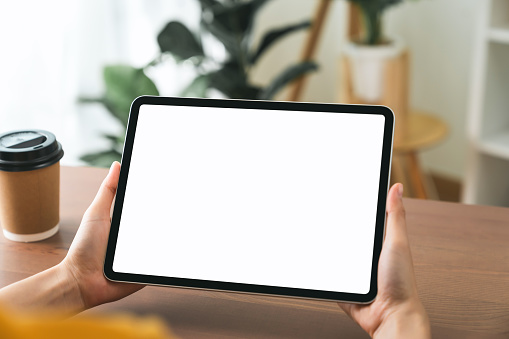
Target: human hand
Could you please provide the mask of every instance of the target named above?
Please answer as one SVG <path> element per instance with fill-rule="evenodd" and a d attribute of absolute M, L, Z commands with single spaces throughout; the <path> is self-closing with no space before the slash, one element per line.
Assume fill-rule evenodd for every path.
<path fill-rule="evenodd" d="M 80 226 L 66 257 L 59 265 L 63 273 L 71 283 L 75 285 L 79 300 L 83 303 L 81 308 L 86 309 L 105 303 L 115 301 L 131 294 L 141 289 L 143 285 L 113 282 L 105 278 L 103 271 L 103 266 L 111 222 L 110 211 L 115 196 L 119 178 L 120 166 L 119 162 L 114 162 L 107 176 L 104 180 L 94 200 L 85 213 Z"/>
<path fill-rule="evenodd" d="M 405 213 L 402 200 L 403 186 L 400 184 L 396 184 L 390 189 L 387 200 L 387 215 L 386 232 L 379 262 L 378 279 L 378 291 L 377 296 L 371 304 L 338 303 L 340 307 L 368 333 L 372 338 L 430 338 L 429 321 L 425 310 L 418 296 L 406 227 Z"/>

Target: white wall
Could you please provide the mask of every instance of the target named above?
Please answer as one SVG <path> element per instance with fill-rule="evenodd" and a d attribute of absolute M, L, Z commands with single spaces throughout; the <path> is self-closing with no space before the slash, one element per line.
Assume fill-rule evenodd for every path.
<path fill-rule="evenodd" d="M 390 10 L 386 17 L 386 32 L 388 36 L 398 36 L 404 39 L 410 49 L 412 55 L 411 74 L 411 101 L 413 107 L 433 113 L 446 121 L 450 129 L 448 137 L 442 144 L 421 153 L 423 165 L 427 169 L 456 178 L 461 178 L 465 172 L 466 142 L 465 122 L 467 109 L 472 55 L 476 3 L 483 0 L 422 0 L 418 1 L 408 1 Z M 345 26 L 345 2 L 338 0 L 333 3 L 319 48 L 317 60 L 321 67 L 319 72 L 311 77 L 302 100 L 308 101 L 337 102 L 339 81 L 338 58 L 344 38 Z M 311 17 L 318 1 L 304 1 L 278 0 L 266 6 L 262 14 L 258 31 L 262 31 L 266 27 L 272 27 L 294 21 L 298 18 Z M 255 79 L 268 79 L 290 61 L 298 61 L 305 34 L 299 34 L 273 48 L 264 58 L 256 70 Z M 284 93 L 278 99 L 287 99 Z"/>

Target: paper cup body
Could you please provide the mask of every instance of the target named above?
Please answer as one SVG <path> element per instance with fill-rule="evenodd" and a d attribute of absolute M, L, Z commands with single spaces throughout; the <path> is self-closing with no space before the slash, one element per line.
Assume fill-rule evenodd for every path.
<path fill-rule="evenodd" d="M 38 241 L 51 237 L 58 231 L 59 223 L 60 160 L 63 155 L 61 145 L 57 143 L 54 135 L 48 132 L 39 130 L 17 131 L 0 135 L 0 225 L 6 238 L 14 241 L 27 242 Z M 43 137 L 38 140 L 33 139 L 42 134 Z M 17 134 L 24 136 L 16 139 Z M 23 137 L 29 140 L 24 141 Z"/>

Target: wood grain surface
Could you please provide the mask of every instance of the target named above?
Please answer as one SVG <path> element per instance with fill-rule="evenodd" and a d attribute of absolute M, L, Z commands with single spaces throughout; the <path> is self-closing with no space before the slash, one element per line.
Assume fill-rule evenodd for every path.
<path fill-rule="evenodd" d="M 443 202 L 405 199 L 409 233 L 419 291 L 430 318 L 434 338 L 509 338 L 509 209 L 484 206 L 471 206 Z M 165 319 L 174 331 L 183 338 L 368 338 L 361 329 L 343 313 L 335 303 L 209 291 L 156 287 L 148 287 L 120 301 L 98 307 L 87 312 L 131 312 L 142 315 L 154 314 Z M 58 263 L 65 255 L 79 225 L 83 213 L 92 200 L 107 171 L 103 169 L 63 167 L 61 173 L 61 230 L 53 237 L 41 242 L 28 244 L 11 242 L 0 236 L 0 287 L 24 278 Z"/>

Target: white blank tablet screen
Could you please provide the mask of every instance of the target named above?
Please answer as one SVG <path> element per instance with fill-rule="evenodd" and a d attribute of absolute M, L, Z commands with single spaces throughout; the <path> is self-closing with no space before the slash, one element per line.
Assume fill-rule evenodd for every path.
<path fill-rule="evenodd" d="M 139 113 L 113 265 L 116 272 L 329 291 L 365 294 L 369 292 L 384 128 L 383 115 L 220 108 L 141 105 Z"/>

